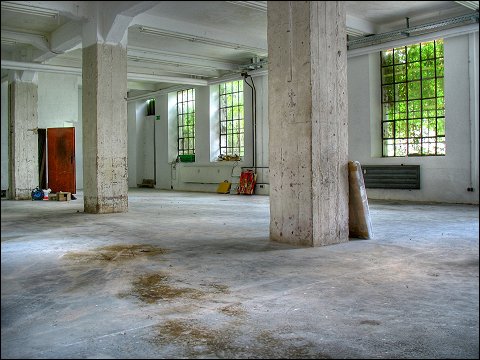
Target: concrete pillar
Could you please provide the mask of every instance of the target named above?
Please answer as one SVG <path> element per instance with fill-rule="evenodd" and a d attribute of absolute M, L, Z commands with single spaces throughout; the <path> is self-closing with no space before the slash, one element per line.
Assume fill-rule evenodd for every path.
<path fill-rule="evenodd" d="M 24 81 L 17 77 L 9 84 L 9 173 L 9 181 L 8 198 L 18 200 L 24 200 L 31 199 L 31 191 L 39 185 L 38 152 L 38 85 L 32 81 L 35 75 L 27 76 L 30 80 Z"/>
<path fill-rule="evenodd" d="M 309 2 L 299 1 L 268 1 L 268 42 L 269 64 L 268 86 L 269 125 L 270 211 L 270 236 L 272 240 L 298 245 L 321 246 L 348 241 L 348 159 L 346 15 L 344 2 L 316 1 Z"/>
<path fill-rule="evenodd" d="M 83 151 L 84 211 L 88 213 L 111 213 L 128 211 L 127 126 L 127 68 L 126 47 L 120 44 L 114 45 L 96 43 L 83 49 L 82 56 L 82 104 L 83 126 Z"/>

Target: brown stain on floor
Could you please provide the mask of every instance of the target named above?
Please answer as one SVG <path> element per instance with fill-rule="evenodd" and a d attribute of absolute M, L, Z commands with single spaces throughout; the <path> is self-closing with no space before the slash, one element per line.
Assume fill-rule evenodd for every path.
<path fill-rule="evenodd" d="M 265 349 L 269 349 L 268 357 L 275 358 L 302 359 L 310 358 L 319 359 L 332 359 L 329 355 L 314 350 L 313 344 L 300 338 L 294 339 L 280 339 L 273 336 L 271 332 L 267 331 L 262 331 L 256 338 L 258 344 Z M 293 341 L 298 343 L 290 343 Z"/>
<path fill-rule="evenodd" d="M 178 356 L 188 358 L 297 358 L 330 359 L 331 357 L 321 352 L 315 351 L 311 343 L 306 342 L 301 339 L 292 339 L 298 343 L 294 344 L 289 339 L 285 340 L 274 337 L 269 331 L 262 331 L 256 336 L 249 340 L 239 340 L 239 335 L 230 325 L 223 328 L 215 329 L 199 325 L 197 321 L 191 320 L 179 319 L 177 320 L 168 320 L 163 324 L 156 327 L 157 334 L 152 341 L 159 346 L 163 346 L 166 344 L 175 344 L 181 348 Z"/>
<path fill-rule="evenodd" d="M 119 245 L 113 245 L 96 248 L 90 251 L 76 252 L 68 252 L 61 257 L 66 260 L 70 260 L 78 262 L 86 262 L 103 261 L 108 262 L 130 260 L 140 257 L 149 256 L 153 256 L 167 253 L 167 250 L 156 246 L 145 244 L 138 244 L 126 245 L 123 244 Z"/>
<path fill-rule="evenodd" d="M 236 347 L 232 344 L 232 339 L 231 331 L 221 331 L 202 326 L 193 320 L 168 320 L 163 324 L 156 327 L 157 335 L 153 338 L 153 342 L 157 345 L 162 346 L 166 344 L 173 343 L 183 347 L 185 358 L 193 358 L 200 355 L 206 356 L 210 358 L 214 355 L 224 358 L 232 358 L 224 355 L 233 354 L 241 354 L 240 349 Z"/>
<path fill-rule="evenodd" d="M 161 326 L 157 327 L 158 332 L 166 337 L 178 339 L 190 344 L 213 343 L 217 335 L 208 328 L 199 326 L 193 322 L 190 322 L 182 320 L 170 320 Z"/>
<path fill-rule="evenodd" d="M 207 286 L 215 290 L 212 291 L 215 293 L 227 294 L 230 293 L 228 286 L 220 284 L 215 283 L 211 283 L 207 285 Z"/>
<path fill-rule="evenodd" d="M 177 298 L 200 299 L 207 293 L 196 289 L 184 287 L 174 287 L 168 283 L 168 275 L 160 272 L 161 273 L 156 273 L 140 275 L 137 279 L 133 281 L 133 287 L 131 291 L 118 295 L 121 297 L 133 296 L 146 303 L 151 304 L 155 303 L 160 300 L 172 300 Z"/>
<path fill-rule="evenodd" d="M 235 317 L 243 316 L 246 314 L 246 310 L 242 307 L 240 303 L 235 303 L 237 304 L 231 304 L 223 307 L 219 309 L 221 313 L 222 313 L 229 316 L 237 316 Z"/>

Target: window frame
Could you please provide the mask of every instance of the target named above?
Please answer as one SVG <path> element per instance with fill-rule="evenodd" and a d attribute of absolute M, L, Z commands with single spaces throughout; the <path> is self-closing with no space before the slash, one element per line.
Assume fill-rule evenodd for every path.
<path fill-rule="evenodd" d="M 195 116 L 195 91 L 194 87 L 189 89 L 181 90 L 177 91 L 176 98 L 177 116 L 177 156 L 186 155 L 195 155 L 195 125 L 196 121 Z M 188 124 L 189 115 L 193 117 L 193 123 Z"/>
<path fill-rule="evenodd" d="M 393 48 L 380 52 L 381 106 L 381 123 L 382 157 L 446 156 L 444 76 L 444 39 L 437 39 Z M 422 55 L 422 49 L 428 49 L 428 45 L 433 43 L 432 56 Z M 410 59 L 409 54 L 418 48 L 418 58 Z M 425 94 L 426 90 L 430 91 L 433 83 L 433 94 Z M 433 63 L 433 69 L 426 66 Z"/>
<path fill-rule="evenodd" d="M 221 83 L 218 85 L 219 97 L 219 147 L 221 155 L 233 156 L 237 155 L 243 158 L 245 154 L 245 115 L 243 79 Z"/>

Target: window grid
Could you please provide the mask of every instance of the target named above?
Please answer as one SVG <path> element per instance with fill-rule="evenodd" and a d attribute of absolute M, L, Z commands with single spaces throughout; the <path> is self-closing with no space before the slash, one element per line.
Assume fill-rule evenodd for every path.
<path fill-rule="evenodd" d="M 382 103 L 382 153 L 383 157 L 416 156 L 445 156 L 445 112 L 443 86 L 443 40 L 427 42 L 395 48 L 381 53 Z"/>
<path fill-rule="evenodd" d="M 240 80 L 219 84 L 219 105 L 220 127 L 220 153 L 224 155 L 228 155 L 232 156 L 237 155 L 241 157 L 244 156 L 244 117 L 243 94 L 243 80 Z"/>
<path fill-rule="evenodd" d="M 178 138 L 178 155 L 195 155 L 195 90 L 191 89 L 185 90 L 177 91 L 177 116 Z"/>

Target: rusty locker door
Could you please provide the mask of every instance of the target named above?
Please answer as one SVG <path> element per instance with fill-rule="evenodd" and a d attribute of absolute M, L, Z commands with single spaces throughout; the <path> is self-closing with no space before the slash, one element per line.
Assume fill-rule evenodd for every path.
<path fill-rule="evenodd" d="M 47 128 L 48 172 L 48 186 L 53 192 L 57 192 L 61 191 L 66 192 L 76 193 L 75 149 L 75 127 L 68 127 L 66 128 Z"/>

